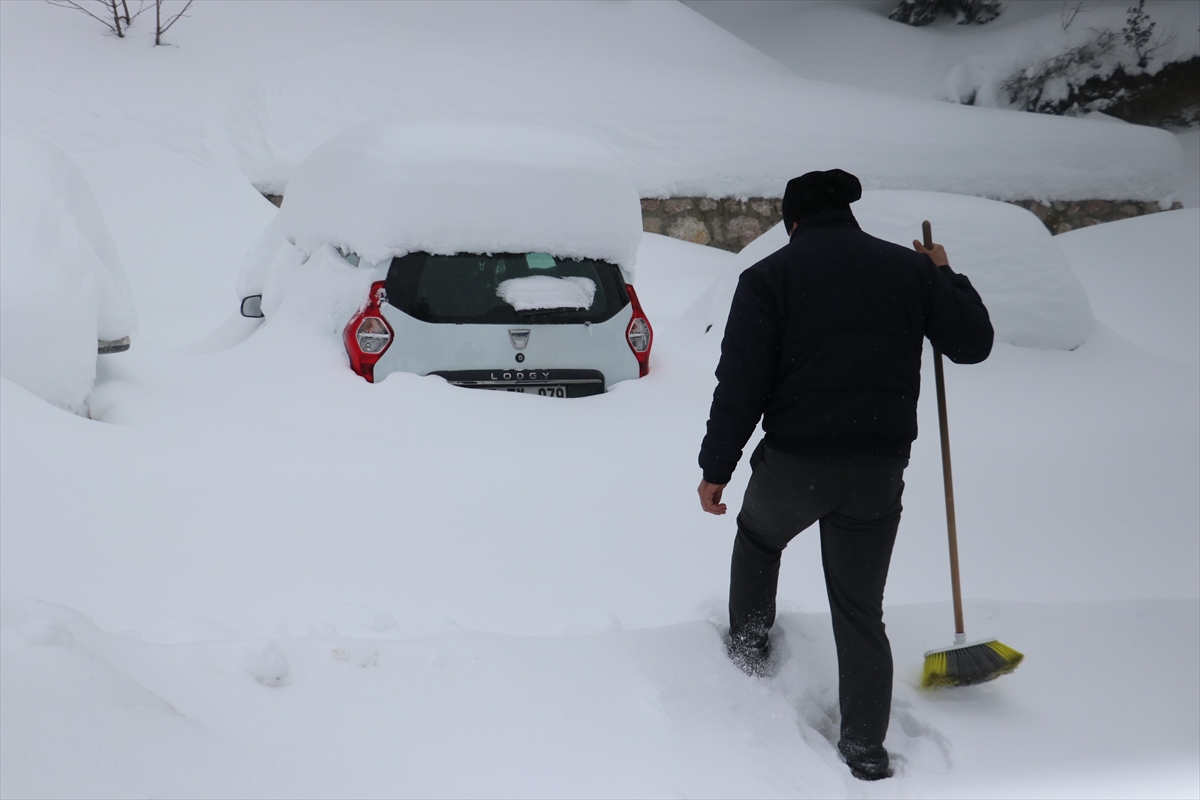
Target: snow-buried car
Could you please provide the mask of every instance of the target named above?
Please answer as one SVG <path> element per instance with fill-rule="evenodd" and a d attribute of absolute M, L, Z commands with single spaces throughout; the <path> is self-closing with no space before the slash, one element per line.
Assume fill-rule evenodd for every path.
<path fill-rule="evenodd" d="M 635 186 L 624 165 L 605 146 L 572 132 L 518 123 L 455 120 L 414 122 L 378 121 L 348 129 L 331 138 L 303 162 L 288 185 L 279 216 L 247 259 L 239 284 L 243 315 L 270 317 L 288 291 L 286 274 L 331 248 L 349 265 L 371 276 L 370 287 L 341 332 L 352 369 L 372 383 L 395 371 L 440 375 L 456 385 L 566 397 L 602 393 L 615 382 L 647 375 L 653 333 L 633 288 L 633 269 L 641 232 L 640 204 Z"/>

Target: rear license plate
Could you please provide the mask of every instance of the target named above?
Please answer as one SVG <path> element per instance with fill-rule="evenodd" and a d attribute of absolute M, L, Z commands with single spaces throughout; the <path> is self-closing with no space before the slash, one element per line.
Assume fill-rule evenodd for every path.
<path fill-rule="evenodd" d="M 565 398 L 567 394 L 566 386 L 561 384 L 556 385 L 552 384 L 550 385 L 528 385 L 508 386 L 488 387 L 498 390 L 543 396 Z"/>

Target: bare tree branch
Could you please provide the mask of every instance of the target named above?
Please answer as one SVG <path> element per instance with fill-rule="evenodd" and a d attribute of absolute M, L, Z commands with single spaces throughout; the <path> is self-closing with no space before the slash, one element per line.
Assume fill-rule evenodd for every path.
<path fill-rule="evenodd" d="M 106 16 L 110 11 L 113 15 L 112 21 L 93 13 L 86 8 L 78 0 L 45 0 L 50 4 L 60 7 L 73 9 L 81 12 L 103 24 L 110 32 L 115 33 L 119 38 L 124 38 L 124 34 L 121 28 L 119 14 L 116 8 L 116 0 L 94 0 L 104 7 Z"/>
<path fill-rule="evenodd" d="M 167 21 L 164 26 L 161 12 L 163 0 L 155 0 L 156 16 L 156 31 L 155 46 L 162 45 L 162 35 L 166 33 L 185 13 L 194 0 L 188 0 L 182 9 Z"/>
<path fill-rule="evenodd" d="M 170 27 L 174 25 L 176 21 L 184 15 L 194 0 L 187 0 L 187 1 L 183 8 L 175 16 L 170 19 L 162 30 L 164 34 Z"/>
<path fill-rule="evenodd" d="M 125 37 L 121 27 L 120 18 L 117 6 L 117 0 L 103 0 L 111 9 L 113 17 L 113 26 L 119 39 Z"/>

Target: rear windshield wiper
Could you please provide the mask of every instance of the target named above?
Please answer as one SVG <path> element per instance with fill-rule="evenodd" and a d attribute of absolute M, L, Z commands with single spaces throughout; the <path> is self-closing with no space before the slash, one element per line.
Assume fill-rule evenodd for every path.
<path fill-rule="evenodd" d="M 553 308 L 543 308 L 535 309 L 517 310 L 516 314 L 520 316 L 536 316 L 576 312 L 585 312 L 589 309 L 574 307 L 555 307 Z"/>

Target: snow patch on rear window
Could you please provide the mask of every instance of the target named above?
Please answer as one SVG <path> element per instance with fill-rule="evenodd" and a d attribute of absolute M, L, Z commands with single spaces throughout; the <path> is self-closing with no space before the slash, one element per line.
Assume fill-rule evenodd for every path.
<path fill-rule="evenodd" d="M 496 294 L 518 311 L 561 308 L 584 309 L 591 307 L 596 291 L 596 283 L 590 279 L 581 277 L 530 276 L 505 280 L 498 285 Z"/>

